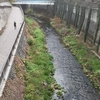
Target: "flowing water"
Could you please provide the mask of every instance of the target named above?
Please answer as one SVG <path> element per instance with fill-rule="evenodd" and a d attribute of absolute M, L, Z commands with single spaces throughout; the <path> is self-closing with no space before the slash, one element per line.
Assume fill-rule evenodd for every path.
<path fill-rule="evenodd" d="M 64 95 L 58 98 L 55 92 L 54 96 L 53 94 L 53 99 L 56 100 L 100 100 L 100 97 L 97 92 L 93 87 L 90 82 L 86 76 L 83 72 L 82 68 L 76 59 L 69 51 L 69 50 L 62 45 L 60 36 L 56 33 L 54 29 L 45 21 L 42 19 L 41 21 L 41 18 L 37 20 L 36 18 L 35 18 L 40 24 L 44 31 L 44 33 L 46 37 L 46 42 L 48 47 L 48 51 L 53 57 L 53 62 L 55 70 L 54 78 L 56 79 L 57 83 L 61 85 L 64 89 L 66 92 L 62 94 Z"/>

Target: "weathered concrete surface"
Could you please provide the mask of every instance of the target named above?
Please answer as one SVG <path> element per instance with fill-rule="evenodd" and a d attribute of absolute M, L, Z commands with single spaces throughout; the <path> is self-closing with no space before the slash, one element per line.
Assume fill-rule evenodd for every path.
<path fill-rule="evenodd" d="M 54 76 L 58 84 L 62 84 L 60 85 L 66 90 L 66 94 L 65 92 L 63 99 L 62 98 L 56 99 L 59 100 L 100 100 L 100 97 L 92 86 L 88 79 L 83 72 L 83 70 L 82 70 L 80 65 L 75 58 L 76 57 L 73 57 L 71 53 L 60 43 L 60 38 L 56 33 L 51 30 L 53 29 L 46 28 L 46 39 L 48 47 L 49 52 L 50 52 L 54 59 L 55 74 Z"/>
<path fill-rule="evenodd" d="M 24 17 L 20 9 L 21 8 L 16 7 L 12 7 L 12 11 L 10 15 L 7 23 L 6 28 L 3 33 L 0 37 L 0 74 L 1 74 L 6 61 L 7 60 L 10 53 L 15 42 L 17 36 L 19 32 L 21 26 L 24 20 Z M 15 29 L 14 30 L 14 25 L 13 24 L 15 20 L 17 24 L 17 28 Z M 17 14 L 19 15 L 16 15 Z"/>
<path fill-rule="evenodd" d="M 98 6 L 99 3 L 100 5 L 100 0 L 64 0 L 67 2 L 73 3 L 77 3 L 81 5 L 82 6 L 90 7 L 95 8 L 99 7 Z"/>
<path fill-rule="evenodd" d="M 4 2 L 8 2 L 8 0 L 0 0 L 0 3 Z"/>
<path fill-rule="evenodd" d="M 11 4 L 8 2 L 3 2 L 5 3 L 0 3 L 0 32 L 2 29 L 6 24 L 11 11 Z"/>

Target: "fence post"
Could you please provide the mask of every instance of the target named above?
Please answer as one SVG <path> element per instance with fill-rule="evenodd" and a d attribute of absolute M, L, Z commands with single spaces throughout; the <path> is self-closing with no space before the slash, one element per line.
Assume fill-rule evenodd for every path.
<path fill-rule="evenodd" d="M 61 15 L 61 20 L 63 20 L 64 12 L 64 8 L 65 4 L 66 3 L 62 2 L 62 6 Z"/>
<path fill-rule="evenodd" d="M 56 0 L 53 7 L 52 16 L 53 17 L 56 15 L 58 3 L 58 0 Z"/>
<path fill-rule="evenodd" d="M 63 6 L 63 1 L 64 0 L 60 1 L 59 5 L 60 4 L 59 14 L 60 20 L 62 16 L 62 11 L 63 7 L 62 4 Z"/>
<path fill-rule="evenodd" d="M 66 12 L 66 3 L 64 2 L 63 1 L 62 10 L 61 20 L 63 20 L 65 12 Z"/>
<path fill-rule="evenodd" d="M 68 9 L 67 18 L 67 22 L 66 24 L 69 28 L 70 26 L 71 20 L 73 12 L 73 9 L 74 5 L 69 3 L 68 5 Z"/>
<path fill-rule="evenodd" d="M 59 0 L 58 3 L 58 17 L 60 17 L 60 9 L 61 7 L 60 2 L 62 1 Z"/>
<path fill-rule="evenodd" d="M 86 27 L 84 37 L 84 41 L 85 43 L 87 38 L 89 27 L 91 19 L 91 17 L 92 9 L 90 8 L 88 17 Z"/>
<path fill-rule="evenodd" d="M 98 52 L 99 51 L 100 41 L 100 35 L 99 37 L 96 50 Z"/>
<path fill-rule="evenodd" d="M 74 27 L 77 28 L 78 24 L 79 15 L 80 11 L 80 6 L 78 5 L 76 5 L 76 11 L 74 23 Z"/>
<path fill-rule="evenodd" d="M 85 13 L 86 7 L 81 7 L 81 13 L 79 21 L 79 27 L 78 25 L 79 28 L 77 34 L 80 34 L 80 32 L 82 28 L 84 21 L 85 17 Z"/>
<path fill-rule="evenodd" d="M 100 24 L 100 5 L 99 3 L 97 14 L 97 21 L 96 30 L 94 35 L 94 39 L 93 43 L 95 44 L 97 36 L 99 30 Z"/>

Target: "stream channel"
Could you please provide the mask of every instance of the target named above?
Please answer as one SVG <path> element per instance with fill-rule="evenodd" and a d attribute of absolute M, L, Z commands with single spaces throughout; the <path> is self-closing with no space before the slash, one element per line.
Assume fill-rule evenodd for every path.
<path fill-rule="evenodd" d="M 48 52 L 52 55 L 53 59 L 53 62 L 55 70 L 54 78 L 56 79 L 57 83 L 61 85 L 61 87 L 63 87 L 66 92 L 65 92 L 61 98 L 59 98 L 56 96 L 56 92 L 53 96 L 53 99 L 56 100 L 100 100 L 100 97 L 96 90 L 95 90 L 89 80 L 84 73 L 81 66 L 76 59 L 70 52 L 67 48 L 66 49 L 62 43 L 61 44 L 61 39 L 60 37 L 50 25 L 46 20 L 43 19 L 45 18 L 39 18 L 33 17 L 41 26 L 44 31 L 44 33 L 46 37 L 46 41 L 48 48 Z"/>

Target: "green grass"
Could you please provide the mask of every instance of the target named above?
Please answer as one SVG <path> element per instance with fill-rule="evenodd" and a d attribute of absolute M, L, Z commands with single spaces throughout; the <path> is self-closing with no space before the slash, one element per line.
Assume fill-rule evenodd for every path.
<path fill-rule="evenodd" d="M 34 20 L 30 19 L 27 17 L 25 17 L 25 20 L 28 24 L 29 25 L 34 23 Z"/>
<path fill-rule="evenodd" d="M 81 42 L 80 41 L 78 38 L 73 35 L 68 35 L 70 36 L 63 37 L 63 41 L 64 43 L 69 49 L 72 53 L 77 59 L 80 64 L 81 64 L 83 69 L 87 76 L 88 76 L 95 87 L 96 88 L 100 91 L 100 79 L 99 81 L 100 77 L 100 59 L 99 59 L 93 54 L 89 48 L 88 48 Z M 96 87 L 95 85 L 96 83 Z"/>
<path fill-rule="evenodd" d="M 100 59 L 95 56 L 91 51 L 90 49 L 86 47 L 82 41 L 80 41 L 79 37 L 76 37 L 74 33 L 75 32 L 74 29 L 70 28 L 71 29 L 68 29 L 65 27 L 57 28 L 58 23 L 55 22 L 59 22 L 61 21 L 56 21 L 59 19 L 53 19 L 53 21 L 56 20 L 54 23 L 53 26 L 57 31 L 59 35 L 60 34 L 62 38 L 63 43 L 68 49 L 69 47 L 69 49 L 72 53 L 77 59 L 80 64 L 81 64 L 83 69 L 85 73 L 89 78 L 92 83 L 93 83 L 94 87 L 98 89 L 98 90 L 100 94 Z M 63 33 L 59 31 L 62 30 L 64 28 L 66 28 L 66 30 L 70 30 L 67 32 L 67 35 L 63 35 Z M 59 24 L 60 27 L 62 24 L 62 22 L 60 26 L 60 23 Z"/>
<path fill-rule="evenodd" d="M 77 37 L 70 35 L 70 39 L 69 36 L 67 36 L 63 38 L 65 45 L 67 44 L 67 47 L 68 45 L 70 49 L 74 55 L 75 55 L 79 62 L 83 61 L 83 63 L 80 63 L 84 66 L 88 61 L 88 66 L 86 67 L 91 66 L 93 74 L 94 72 L 95 74 L 95 70 L 96 72 L 99 68 L 100 70 L 100 60 L 91 52 L 92 51 L 88 49 L 90 48 L 87 48 L 82 42 L 81 44 Z"/>
<path fill-rule="evenodd" d="M 25 61 L 26 69 L 26 73 L 27 73 L 25 77 L 25 96 L 24 94 L 25 100 L 51 100 L 51 96 L 53 95 L 53 91 L 51 87 L 51 86 L 55 81 L 53 77 L 51 76 L 54 72 L 54 68 L 52 62 L 52 57 L 47 51 L 45 44 L 45 37 L 42 30 L 38 27 L 40 26 L 35 26 L 33 25 L 37 23 L 32 19 L 27 17 L 25 17 L 25 18 L 28 28 L 29 31 L 31 36 L 30 37 L 28 40 L 28 43 L 30 47 L 30 51 L 28 53 L 27 59 L 25 60 L 26 62 Z"/>

